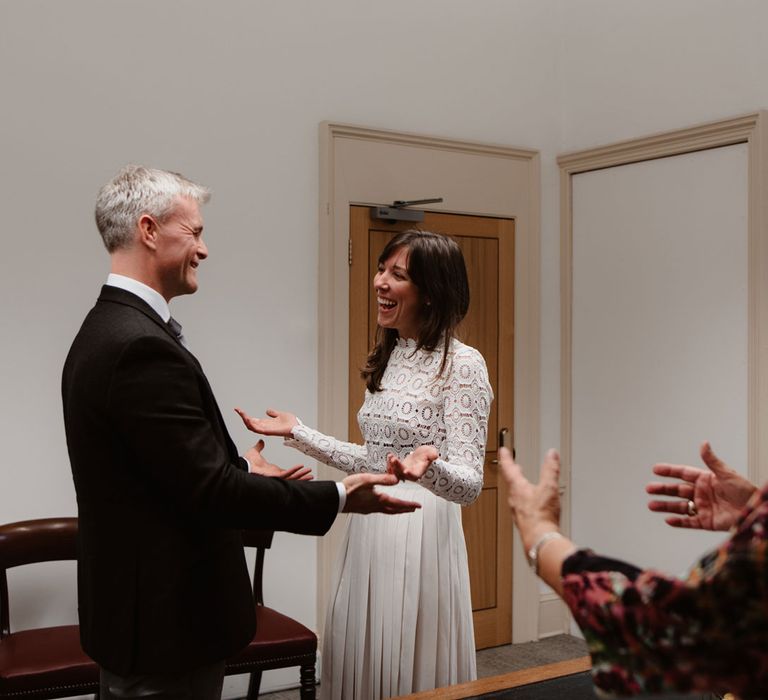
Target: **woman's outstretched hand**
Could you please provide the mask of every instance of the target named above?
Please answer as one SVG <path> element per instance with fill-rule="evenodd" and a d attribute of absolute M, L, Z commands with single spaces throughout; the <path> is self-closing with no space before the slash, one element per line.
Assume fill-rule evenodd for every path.
<path fill-rule="evenodd" d="M 561 573 L 563 561 L 575 550 L 573 543 L 567 538 L 560 535 L 559 526 L 561 508 L 559 490 L 560 456 L 555 449 L 549 450 L 541 467 L 538 483 L 533 483 L 526 478 L 520 465 L 515 462 L 509 450 L 503 447 L 498 450 L 502 473 L 508 485 L 507 500 L 526 552 L 533 548 L 537 553 L 537 574 L 562 598 L 563 588 Z"/>
<path fill-rule="evenodd" d="M 235 410 L 241 418 L 246 427 L 251 431 L 262 435 L 275 436 L 290 437 L 292 429 L 298 424 L 298 419 L 293 414 L 272 409 L 267 409 L 266 413 L 269 418 L 253 418 L 240 408 L 235 408 Z"/>
<path fill-rule="evenodd" d="M 559 531 L 560 511 L 559 483 L 560 457 L 556 450 L 550 448 L 541 467 L 539 483 L 531 483 L 524 475 L 521 467 L 515 462 L 507 448 L 500 448 L 499 459 L 504 477 L 509 487 L 507 499 L 515 524 L 518 528 L 526 552 L 544 532 Z"/>
<path fill-rule="evenodd" d="M 269 477 L 279 478 L 287 480 L 299 480 L 308 481 L 314 478 L 310 468 L 301 465 L 297 465 L 287 469 L 283 469 L 271 463 L 267 462 L 262 453 L 265 445 L 264 440 L 259 440 L 254 446 L 247 451 L 244 455 L 249 464 L 249 472 Z"/>
<path fill-rule="evenodd" d="M 673 527 L 709 530 L 727 530 L 735 524 L 739 514 L 757 489 L 754 485 L 717 457 L 708 442 L 703 442 L 700 451 L 701 457 L 708 470 L 682 465 L 662 463 L 653 466 L 655 475 L 680 479 L 675 482 L 651 482 L 645 487 L 648 494 L 672 497 L 676 500 L 651 500 L 648 504 L 649 510 L 673 514 L 664 520 Z"/>
<path fill-rule="evenodd" d="M 387 457 L 387 472 L 396 476 L 400 480 L 416 481 L 422 477 L 428 469 L 429 465 L 439 457 L 438 449 L 431 445 L 424 445 L 418 447 L 401 460 L 393 454 L 390 453 Z"/>

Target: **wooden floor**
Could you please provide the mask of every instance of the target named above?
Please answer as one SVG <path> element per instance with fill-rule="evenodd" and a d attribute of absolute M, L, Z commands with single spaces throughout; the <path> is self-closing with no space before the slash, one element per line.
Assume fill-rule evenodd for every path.
<path fill-rule="evenodd" d="M 535 671 L 535 669 L 583 658 L 587 652 L 584 640 L 568 635 L 558 635 L 538 641 L 498 647 L 482 650 L 477 653 L 477 666 L 478 684 L 488 681 L 488 689 L 492 686 L 496 678 L 523 678 L 526 676 L 513 676 L 517 672 Z M 270 693 L 265 693 L 260 696 L 263 700 L 299 700 L 299 689 L 287 689 Z M 490 690 L 475 690 L 475 695 L 483 692 L 494 692 Z M 428 696 L 424 696 L 446 699 L 453 696 Z M 457 697 L 472 697 L 465 695 Z M 569 668 L 564 666 L 559 668 Z"/>
<path fill-rule="evenodd" d="M 488 693 L 508 689 L 583 672 L 589 670 L 591 666 L 589 656 L 579 658 L 480 679 L 471 682 L 394 698 L 393 700 L 457 700 L 476 697 Z"/>

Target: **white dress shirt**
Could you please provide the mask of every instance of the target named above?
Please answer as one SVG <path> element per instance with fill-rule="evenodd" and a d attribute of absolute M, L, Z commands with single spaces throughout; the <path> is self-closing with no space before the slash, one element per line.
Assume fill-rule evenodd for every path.
<path fill-rule="evenodd" d="M 132 278 L 114 273 L 110 273 L 107 278 L 106 285 L 122 289 L 134 294 L 144 301 L 160 316 L 163 321 L 167 323 L 171 316 L 169 307 L 163 296 L 158 292 L 147 285 Z"/>

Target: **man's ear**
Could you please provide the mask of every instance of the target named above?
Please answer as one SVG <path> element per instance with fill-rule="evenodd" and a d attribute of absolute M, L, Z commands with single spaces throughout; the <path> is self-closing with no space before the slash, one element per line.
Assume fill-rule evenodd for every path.
<path fill-rule="evenodd" d="M 137 223 L 138 233 L 138 241 L 142 244 L 155 251 L 157 245 L 158 228 L 157 223 L 153 217 L 147 214 L 142 214 Z"/>

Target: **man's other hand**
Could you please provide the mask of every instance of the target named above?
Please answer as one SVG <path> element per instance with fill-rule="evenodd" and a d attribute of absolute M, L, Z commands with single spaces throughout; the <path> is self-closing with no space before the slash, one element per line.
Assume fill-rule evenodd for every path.
<path fill-rule="evenodd" d="M 267 461 L 262 454 L 265 444 L 263 440 L 259 440 L 256 445 L 249 449 L 243 456 L 249 464 L 249 472 L 264 476 L 289 480 L 297 480 L 308 481 L 314 478 L 310 468 L 301 465 L 297 465 L 287 469 L 283 469 Z"/>
<path fill-rule="evenodd" d="M 398 484 L 398 478 L 392 474 L 355 474 L 345 478 L 342 482 L 346 490 L 347 497 L 343 512 L 366 514 L 377 513 L 397 514 L 411 512 L 421 507 L 420 503 L 400 500 L 389 495 L 375 490 L 375 485 L 390 486 Z"/>

